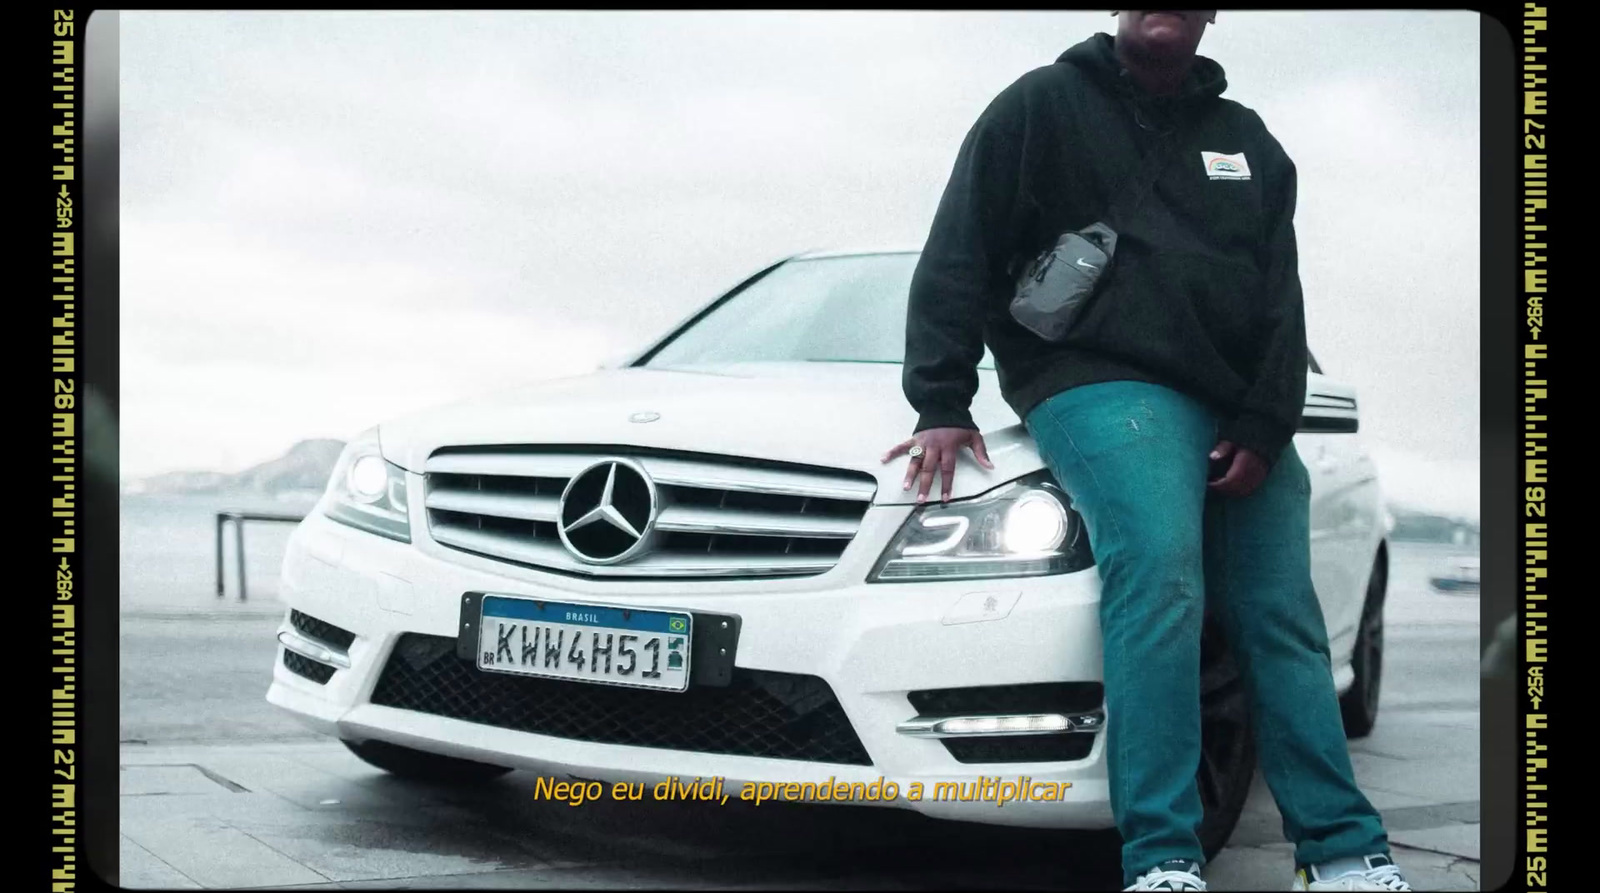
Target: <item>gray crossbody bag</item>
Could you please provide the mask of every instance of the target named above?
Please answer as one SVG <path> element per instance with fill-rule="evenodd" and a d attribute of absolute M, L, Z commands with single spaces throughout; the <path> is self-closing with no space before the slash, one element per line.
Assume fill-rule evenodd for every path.
<path fill-rule="evenodd" d="M 1054 245 L 1037 256 L 1020 271 L 1009 311 L 1015 321 L 1044 340 L 1057 342 L 1066 336 L 1108 273 L 1114 257 L 1118 233 L 1105 221 L 1119 219 L 1120 214 L 1130 212 L 1144 200 L 1173 153 L 1170 147 L 1176 140 L 1170 131 L 1147 154 L 1140 167 L 1101 221 L 1079 230 L 1062 233 Z"/>

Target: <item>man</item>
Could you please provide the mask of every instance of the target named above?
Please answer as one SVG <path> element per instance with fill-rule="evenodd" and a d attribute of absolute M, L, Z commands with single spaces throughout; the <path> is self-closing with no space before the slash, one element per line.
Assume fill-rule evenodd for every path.
<path fill-rule="evenodd" d="M 1302 408 L 1308 363 L 1294 233 L 1295 167 L 1253 111 L 1223 98 L 1224 70 L 1195 51 L 1216 11 L 1121 11 L 1116 37 L 1098 34 L 1012 84 L 990 104 L 964 141 L 911 285 L 904 390 L 920 417 L 913 436 L 884 457 L 911 456 L 905 484 L 925 500 L 937 475 L 947 500 L 958 455 L 965 449 L 990 468 L 983 441 L 968 411 L 985 342 L 993 351 L 1003 394 L 1027 425 L 1047 464 L 1084 518 L 1100 576 L 1111 806 L 1123 838 L 1125 882 L 1131 890 L 1204 890 L 1196 776 L 1200 758 L 1200 642 L 1204 601 L 1210 598 L 1219 610 L 1251 689 L 1261 767 L 1297 850 L 1296 890 L 1409 890 L 1392 860 L 1381 819 L 1354 782 L 1329 664 L 1327 635 L 1309 571 L 1309 477 L 1292 443 Z M 1148 153 L 1170 155 L 1141 204 L 1108 224 L 1119 234 L 1108 276 L 1061 342 L 1046 342 L 1012 320 L 1008 312 L 1018 266 L 1067 232 L 1098 222 Z"/>

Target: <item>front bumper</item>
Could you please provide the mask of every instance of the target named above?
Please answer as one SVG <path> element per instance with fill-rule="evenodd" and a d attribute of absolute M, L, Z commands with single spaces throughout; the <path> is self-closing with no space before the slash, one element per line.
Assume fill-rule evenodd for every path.
<path fill-rule="evenodd" d="M 449 549 L 429 540 L 421 508 L 413 508 L 413 544 L 403 544 L 352 529 L 314 513 L 295 530 L 286 552 L 280 592 L 290 608 L 355 634 L 342 652 L 347 662 L 321 684 L 287 668 L 282 645 L 267 699 L 321 732 L 351 740 L 379 739 L 428 751 L 556 775 L 611 782 L 721 776 L 732 797 L 747 783 L 893 781 L 902 793 L 892 804 L 942 818 L 1043 827 L 1102 828 L 1111 826 L 1101 732 L 1076 732 L 1094 739 L 1081 759 L 986 763 L 958 761 L 941 740 L 909 733 L 903 726 L 919 715 L 907 695 L 920 690 L 1101 680 L 1097 577 L 1093 571 L 1043 578 L 969 582 L 865 584 L 879 550 L 904 521 L 911 507 L 893 506 L 869 510 L 855 541 L 832 571 L 811 578 L 726 581 L 630 581 L 577 579 L 526 569 Z M 404 635 L 455 637 L 464 592 L 494 592 L 554 600 L 738 615 L 737 665 L 739 669 L 820 677 L 831 689 L 872 764 L 856 765 L 600 743 L 522 731 L 373 703 L 383 670 Z M 936 784 L 1025 778 L 1051 786 L 1059 800 L 935 800 Z M 923 784 L 927 796 L 915 803 L 906 796 L 913 783 Z M 280 632 L 299 647 L 287 618 Z"/>

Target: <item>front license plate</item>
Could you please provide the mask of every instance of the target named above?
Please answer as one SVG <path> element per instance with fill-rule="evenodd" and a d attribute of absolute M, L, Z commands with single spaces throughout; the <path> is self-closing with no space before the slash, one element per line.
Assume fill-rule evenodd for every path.
<path fill-rule="evenodd" d="M 481 606 L 477 667 L 486 671 L 683 692 L 688 687 L 691 649 L 692 617 L 685 613 L 554 602 L 512 597 L 484 595 Z"/>

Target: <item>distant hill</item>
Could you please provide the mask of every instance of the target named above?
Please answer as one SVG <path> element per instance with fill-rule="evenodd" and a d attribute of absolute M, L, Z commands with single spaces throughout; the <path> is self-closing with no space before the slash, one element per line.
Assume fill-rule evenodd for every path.
<path fill-rule="evenodd" d="M 1475 519 L 1481 516 L 1480 467 L 1477 458 L 1457 459 L 1442 459 L 1391 446 L 1380 441 L 1367 441 L 1364 446 L 1376 465 L 1381 488 L 1389 505 L 1407 514 L 1425 515 L 1449 519 Z"/>
<path fill-rule="evenodd" d="M 1394 524 L 1389 534 L 1391 540 L 1413 542 L 1440 543 L 1475 546 L 1479 544 L 1480 528 L 1477 520 L 1450 516 L 1439 513 L 1391 503 L 1388 510 Z"/>
<path fill-rule="evenodd" d="M 333 439 L 314 439 L 298 442 L 284 455 L 234 474 L 184 471 L 161 474 L 133 482 L 125 488 L 126 492 L 160 494 L 250 493 L 269 495 L 323 490 L 345 442 Z"/>

